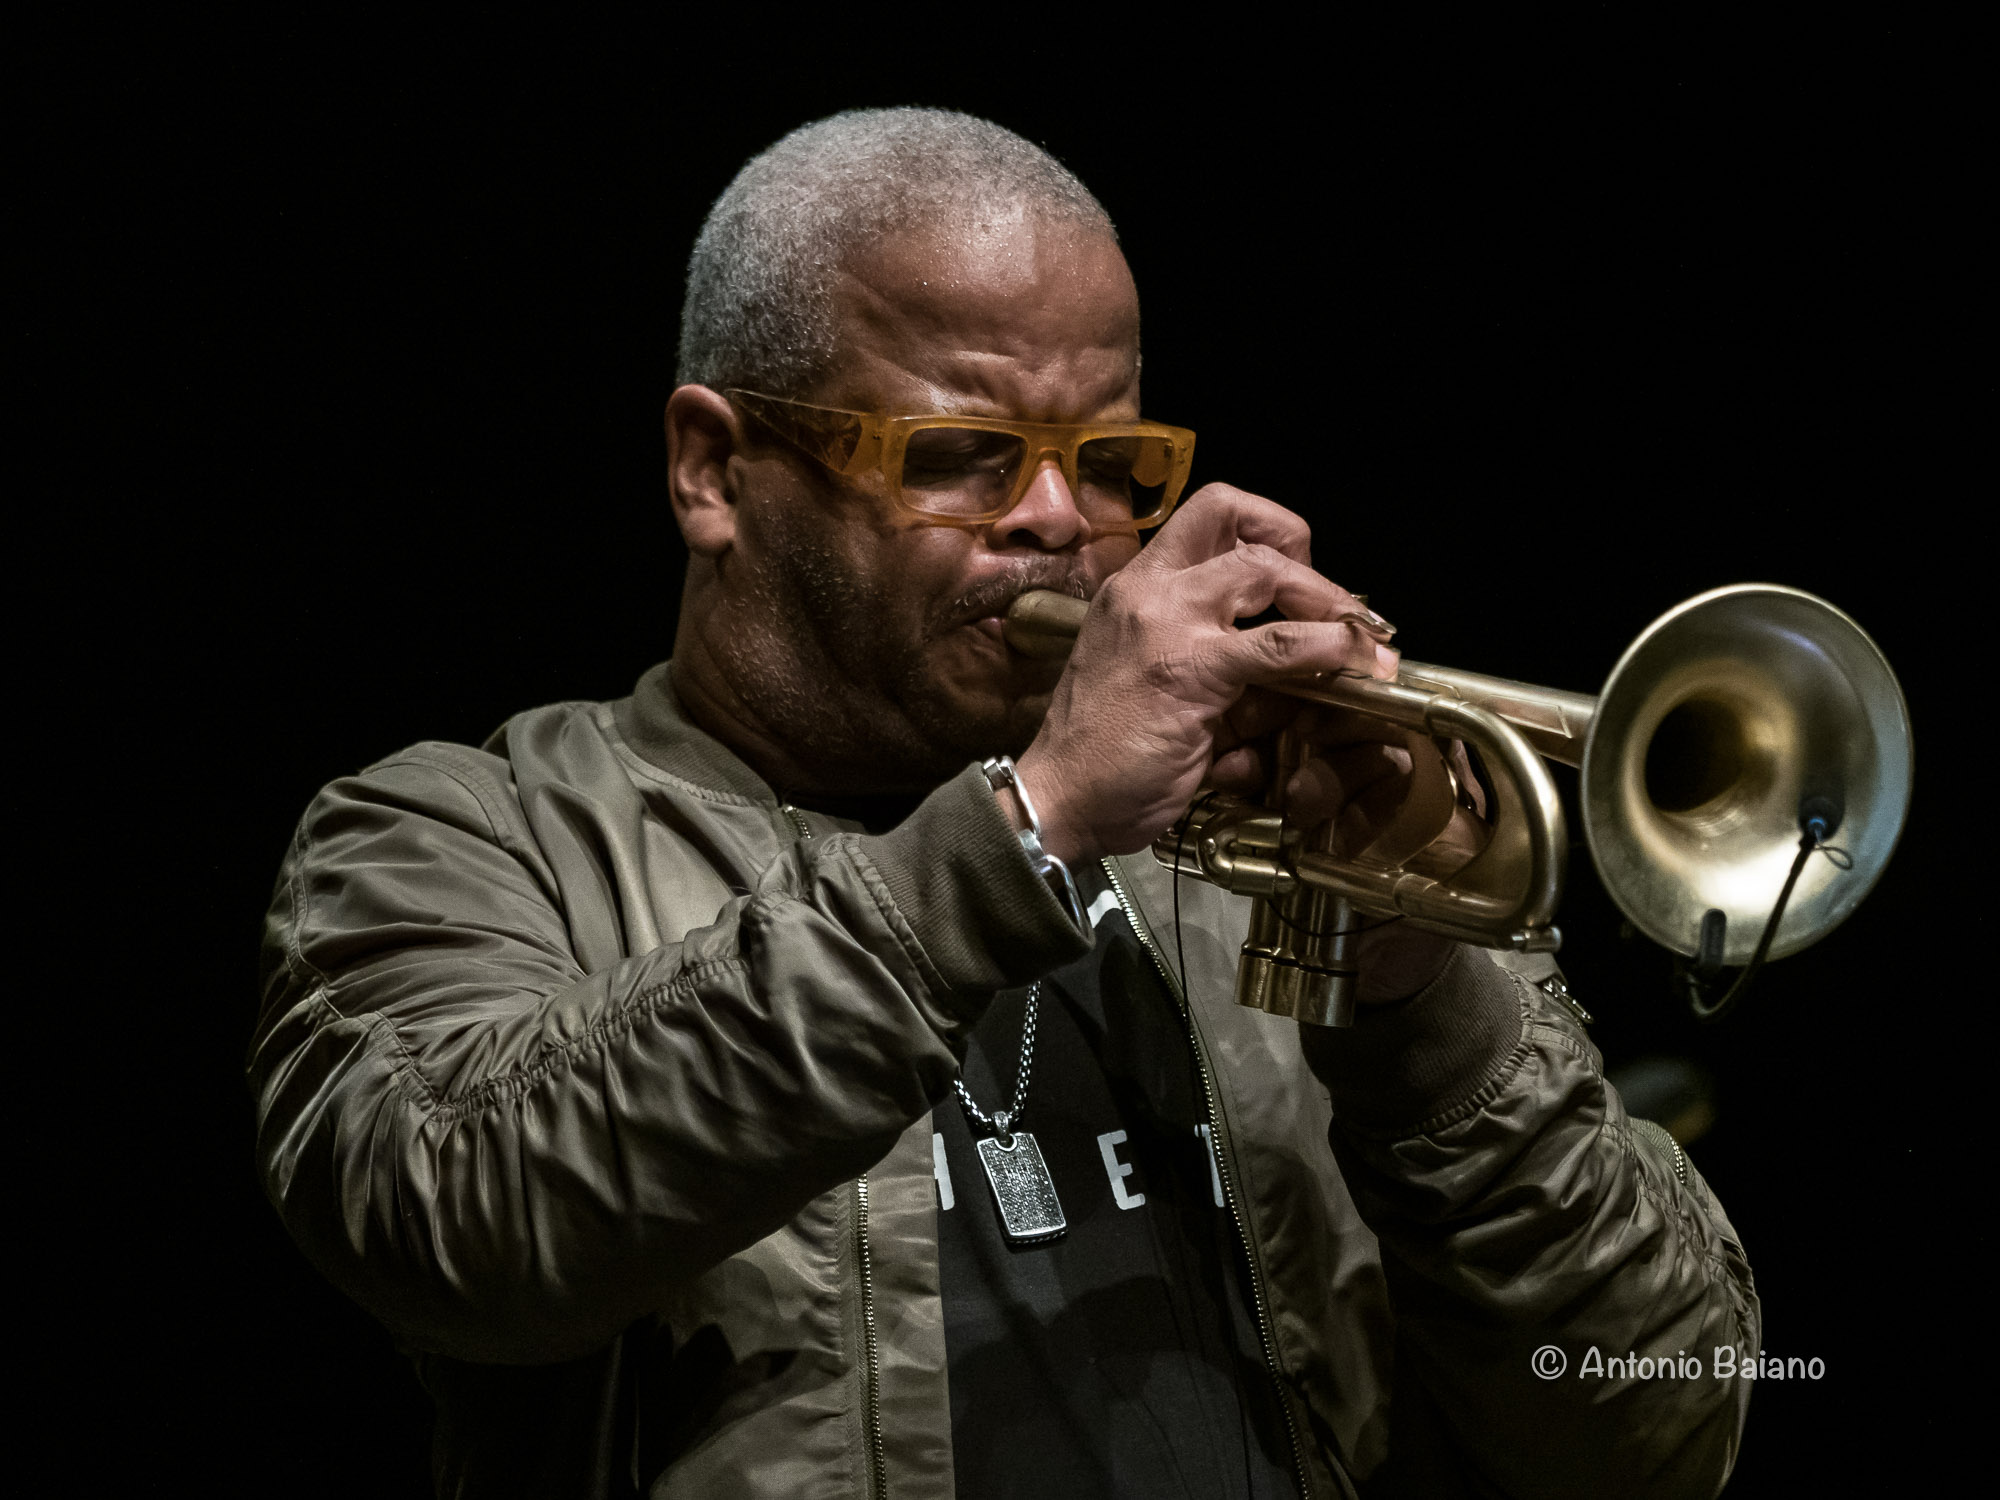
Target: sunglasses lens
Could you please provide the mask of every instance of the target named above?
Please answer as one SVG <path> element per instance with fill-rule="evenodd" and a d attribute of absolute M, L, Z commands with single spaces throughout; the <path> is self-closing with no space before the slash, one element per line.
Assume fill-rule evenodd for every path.
<path fill-rule="evenodd" d="M 1006 509 L 1021 470 L 1026 444 L 1019 435 L 970 428 L 928 427 L 911 434 L 903 455 L 900 490 L 905 503 L 928 513 L 946 516 L 987 516 Z"/>
<path fill-rule="evenodd" d="M 902 453 L 899 481 L 901 502 L 919 511 L 946 518 L 981 520 L 1003 514 L 1015 503 L 1024 484 L 1023 465 L 1031 459 L 1027 439 L 1016 433 L 939 425 L 910 432 Z M 1145 435 L 1094 438 L 1076 450 L 1077 506 L 1096 523 L 1108 524 L 1144 523 L 1160 514 L 1168 498 L 1166 488 L 1174 470 L 1174 453 L 1169 439 Z M 1059 450 L 1043 449 L 1034 454 L 1034 462 L 1055 462 Z"/>
<path fill-rule="evenodd" d="M 1112 437 L 1093 440 L 1083 445 L 1078 454 L 1077 472 L 1084 494 L 1079 498 L 1087 512 L 1094 510 L 1143 522 L 1159 513 L 1166 499 L 1166 484 L 1172 472 L 1172 453 L 1167 439 L 1157 437 Z"/>

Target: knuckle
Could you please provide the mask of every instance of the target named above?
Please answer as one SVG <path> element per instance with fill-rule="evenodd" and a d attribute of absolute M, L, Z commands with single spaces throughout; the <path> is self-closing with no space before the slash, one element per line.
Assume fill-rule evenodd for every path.
<path fill-rule="evenodd" d="M 1253 571 L 1260 574 L 1278 571 L 1288 565 L 1290 560 L 1279 550 L 1265 543 L 1256 541 L 1239 541 L 1235 550 L 1236 558 Z"/>
<path fill-rule="evenodd" d="M 1185 652 L 1162 648 L 1147 652 L 1141 659 L 1140 677 L 1149 687 L 1162 692 L 1170 692 L 1180 684 L 1188 671 L 1188 661 Z"/>
<path fill-rule="evenodd" d="M 1312 639 L 1309 627 L 1299 622 L 1286 620 L 1274 622 L 1260 628 L 1255 634 L 1261 649 L 1272 659 L 1288 660 L 1309 649 Z"/>
<path fill-rule="evenodd" d="M 1185 501 L 1180 509 L 1205 512 L 1230 506 L 1237 492 L 1230 486 L 1216 481 L 1204 485 Z"/>
<path fill-rule="evenodd" d="M 1324 670 L 1343 664 L 1349 654 L 1354 633 L 1348 626 L 1307 620 L 1281 620 L 1259 627 L 1256 633 L 1263 649 L 1273 658 L 1315 665 Z"/>

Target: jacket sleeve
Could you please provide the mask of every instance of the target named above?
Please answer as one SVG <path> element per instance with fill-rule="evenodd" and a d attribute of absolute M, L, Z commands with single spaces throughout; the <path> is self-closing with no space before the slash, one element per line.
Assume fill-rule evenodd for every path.
<path fill-rule="evenodd" d="M 1759 1308 L 1749 1268 L 1735 1232 L 1706 1184 L 1663 1132 L 1629 1118 L 1571 1010 L 1527 976 L 1554 965 L 1461 949 L 1434 985 L 1403 1005 L 1365 1014 L 1351 1033 L 1308 1035 L 1307 1054 L 1334 1099 L 1333 1147 L 1361 1214 L 1378 1236 L 1396 1322 L 1388 1461 L 1375 1489 L 1390 1494 L 1521 1496 L 1711 1496 L 1721 1489 L 1737 1452 L 1751 1385 L 1717 1371 L 1716 1349 L 1747 1357 L 1759 1348 Z"/>
<path fill-rule="evenodd" d="M 325 789 L 306 814 L 285 862 L 265 933 L 262 1014 L 248 1061 L 265 1189 L 310 1259 L 409 1346 L 481 1362 L 528 1363 L 566 1359 L 600 1346 L 681 1283 L 782 1226 L 817 1194 L 870 1168 L 955 1076 L 967 1029 L 996 989 L 1030 980 L 1088 947 L 1024 857 L 976 767 L 938 790 L 903 826 L 882 837 L 840 835 L 798 843 L 702 929 L 587 974 L 576 958 L 563 897 L 506 809 L 506 788 L 468 752 L 425 746 Z"/>

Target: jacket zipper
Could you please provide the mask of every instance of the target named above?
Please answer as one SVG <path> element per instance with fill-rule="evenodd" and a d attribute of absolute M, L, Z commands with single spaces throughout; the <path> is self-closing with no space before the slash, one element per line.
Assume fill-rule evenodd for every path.
<path fill-rule="evenodd" d="M 1560 975 L 1552 975 L 1535 983 L 1546 995 L 1562 1004 L 1582 1026 L 1591 1026 L 1594 1022 L 1594 1017 L 1574 995 Z"/>
<path fill-rule="evenodd" d="M 880 1360 L 872 1281 L 872 1259 L 869 1240 L 869 1184 L 865 1173 L 855 1180 L 855 1235 L 865 1363 L 864 1411 L 869 1467 L 866 1491 L 877 1498 L 886 1494 L 885 1448 L 880 1407 Z M 812 841 L 814 835 L 802 812 L 788 804 L 781 804 L 781 811 L 795 825 L 801 841 Z"/>
<path fill-rule="evenodd" d="M 1251 1245 L 1237 1187 L 1226 1124 L 1221 1116 L 1208 1059 L 1184 991 L 1166 964 L 1111 858 L 1100 861 L 1129 923 L 1180 1008 L 1203 1085 L 1211 1139 L 1216 1152 L 1224 1196 L 1251 1273 L 1254 1310 L 1266 1365 L 1278 1390 L 1301 1500 L 1308 1500 L 1312 1493 L 1289 1395 L 1281 1377 L 1269 1315 L 1261 1267 Z"/>
<path fill-rule="evenodd" d="M 872 1283 L 872 1264 L 868 1230 L 869 1196 L 868 1179 L 864 1173 L 855 1183 L 856 1235 L 865 1363 L 865 1417 L 870 1466 L 867 1489 L 870 1496 L 881 1497 L 886 1494 L 885 1452 L 880 1407 L 880 1366 Z"/>

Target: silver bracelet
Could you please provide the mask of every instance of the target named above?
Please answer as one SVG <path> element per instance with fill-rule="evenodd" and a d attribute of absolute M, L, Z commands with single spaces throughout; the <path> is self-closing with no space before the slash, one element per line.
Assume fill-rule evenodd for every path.
<path fill-rule="evenodd" d="M 1039 815 L 1019 776 L 1012 756 L 1001 756 L 986 760 L 980 768 L 996 794 L 1001 787 L 1010 787 L 1018 798 L 1029 825 L 1017 835 L 1024 853 L 1037 873 L 1050 887 L 1052 892 L 1081 931 L 1089 932 L 1088 919 L 1071 873 L 1063 861 L 1046 852 Z"/>

